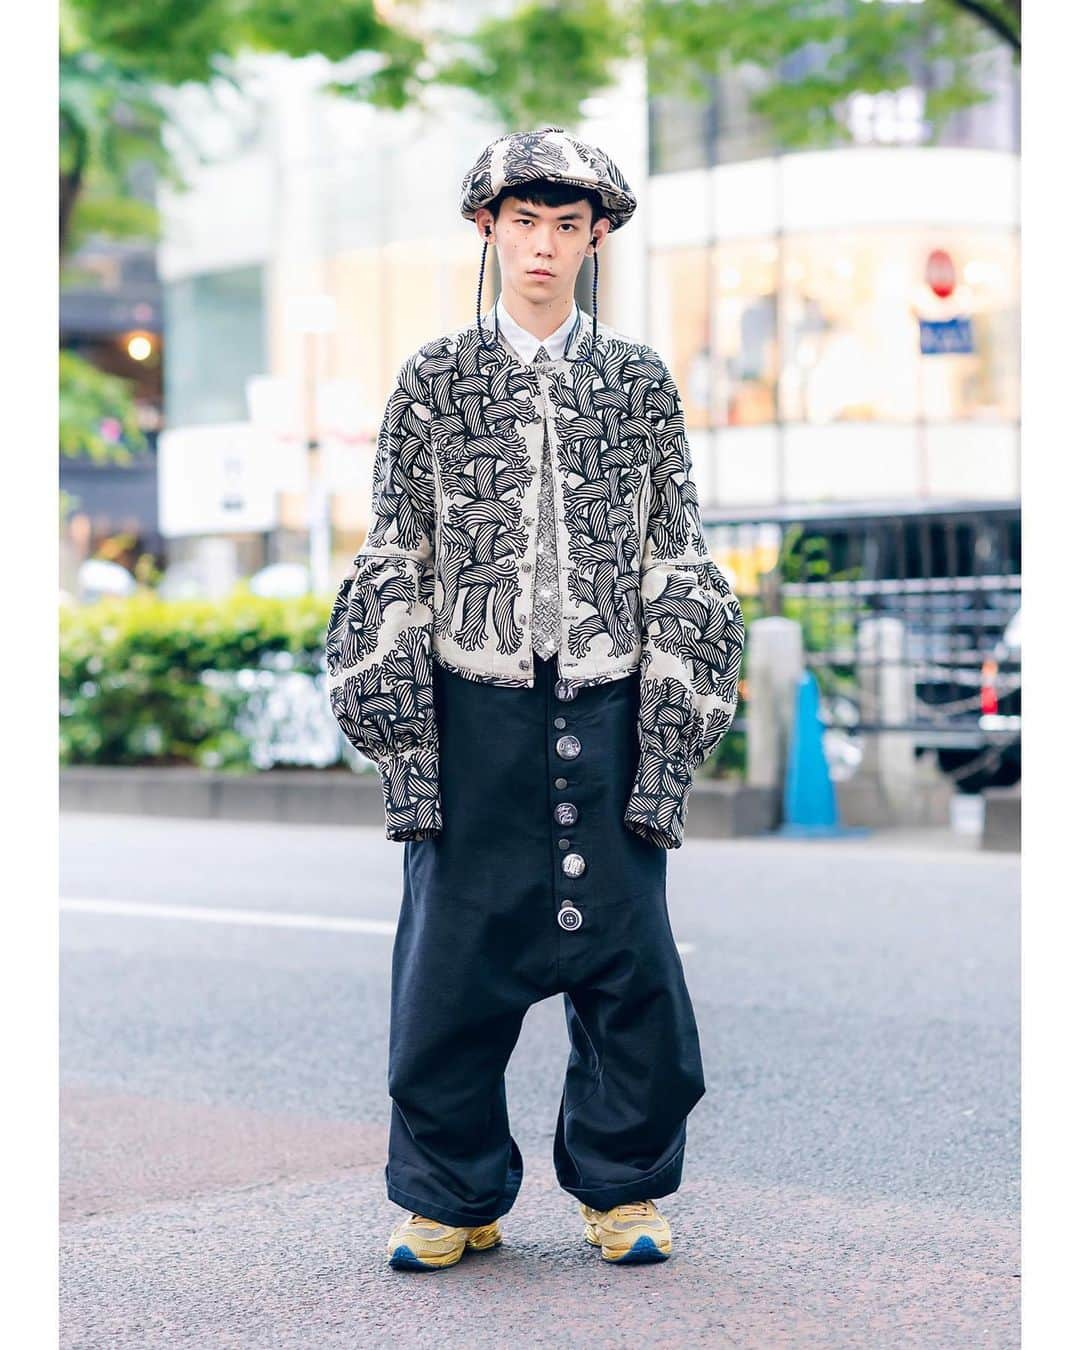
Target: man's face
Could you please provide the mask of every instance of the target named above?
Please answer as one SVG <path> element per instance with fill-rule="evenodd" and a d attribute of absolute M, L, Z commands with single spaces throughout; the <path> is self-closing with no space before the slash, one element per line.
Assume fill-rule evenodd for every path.
<path fill-rule="evenodd" d="M 562 307 L 572 296 L 576 277 L 594 236 L 599 248 L 610 227 L 610 221 L 602 217 L 590 226 L 591 208 L 586 199 L 555 207 L 529 203 L 509 195 L 502 201 L 497 220 L 486 207 L 477 212 L 476 222 L 480 235 L 485 238 L 485 226 L 492 226 L 489 242 L 493 240 L 498 252 L 503 286 L 531 303 Z"/>

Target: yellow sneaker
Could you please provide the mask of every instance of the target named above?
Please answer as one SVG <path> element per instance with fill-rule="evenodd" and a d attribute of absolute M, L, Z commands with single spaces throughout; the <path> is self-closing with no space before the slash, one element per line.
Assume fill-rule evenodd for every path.
<path fill-rule="evenodd" d="M 671 1255 L 672 1243 L 670 1226 L 651 1200 L 621 1204 L 605 1211 L 596 1210 L 579 1202 L 581 1212 L 585 1220 L 584 1236 L 587 1243 L 600 1247 L 603 1260 L 623 1264 L 649 1263 L 666 1260 Z"/>
<path fill-rule="evenodd" d="M 474 1250 L 486 1250 L 499 1244 L 502 1239 L 497 1220 L 491 1224 L 475 1227 L 454 1227 L 414 1213 L 393 1229 L 388 1242 L 388 1263 L 391 1268 L 402 1270 L 436 1270 L 454 1265 L 459 1261 L 467 1248 Z"/>

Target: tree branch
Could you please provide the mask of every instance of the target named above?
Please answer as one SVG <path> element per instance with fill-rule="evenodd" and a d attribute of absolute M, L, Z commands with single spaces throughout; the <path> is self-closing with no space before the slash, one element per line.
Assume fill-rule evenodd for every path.
<path fill-rule="evenodd" d="M 999 36 L 1018 54 L 1021 50 L 1020 21 L 1020 4 L 1015 0 L 1008 7 L 1016 12 L 1016 21 L 1013 25 L 983 0 L 951 0 L 956 7 L 972 16 Z"/>
<path fill-rule="evenodd" d="M 59 177 L 59 253 L 61 257 L 66 255 L 72 214 L 81 189 L 86 169 L 88 150 L 85 129 L 61 106 L 59 117 L 62 129 L 67 130 L 73 150 L 73 164 L 65 171 L 61 171 Z"/>

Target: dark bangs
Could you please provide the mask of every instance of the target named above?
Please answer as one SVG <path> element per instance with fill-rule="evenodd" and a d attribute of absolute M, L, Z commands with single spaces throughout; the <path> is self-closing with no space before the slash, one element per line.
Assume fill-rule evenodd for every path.
<path fill-rule="evenodd" d="M 534 205 L 541 205 L 551 208 L 567 205 L 584 199 L 589 203 L 591 210 L 590 227 L 600 217 L 605 215 L 602 202 L 598 194 L 592 189 L 565 182 L 546 179 L 537 179 L 514 186 L 505 187 L 488 206 L 497 219 L 503 200 L 509 197 Z"/>

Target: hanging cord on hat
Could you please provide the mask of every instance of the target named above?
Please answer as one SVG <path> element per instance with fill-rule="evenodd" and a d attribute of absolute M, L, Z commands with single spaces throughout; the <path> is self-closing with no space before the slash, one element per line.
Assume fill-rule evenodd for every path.
<path fill-rule="evenodd" d="M 593 329 L 592 344 L 590 355 L 590 360 L 595 356 L 597 341 L 598 279 L 598 243 L 594 235 L 593 244 L 594 250 L 593 259 L 592 308 Z"/>
<path fill-rule="evenodd" d="M 598 308 L 598 250 L 594 236 L 592 292 L 592 339 L 587 355 L 575 357 L 572 364 L 582 363 L 591 365 L 598 375 L 603 375 L 596 363 L 597 344 Z"/>
<path fill-rule="evenodd" d="M 571 361 L 572 366 L 580 365 L 591 366 L 599 376 L 603 379 L 603 372 L 597 364 L 597 292 L 599 284 L 599 263 L 598 252 L 594 239 L 593 246 L 593 338 L 585 355 L 576 357 Z M 567 342 L 567 347 L 574 339 L 580 324 L 580 312 Z"/>
<path fill-rule="evenodd" d="M 494 341 L 490 344 L 485 337 L 481 322 L 481 309 L 483 284 L 488 246 L 488 241 L 485 237 L 483 243 L 476 304 L 476 322 L 479 339 L 482 345 L 492 348 L 498 345 L 499 330 L 498 323 L 498 309 L 496 304 L 493 315 L 494 321 Z M 489 228 L 485 233 L 491 233 Z"/>

